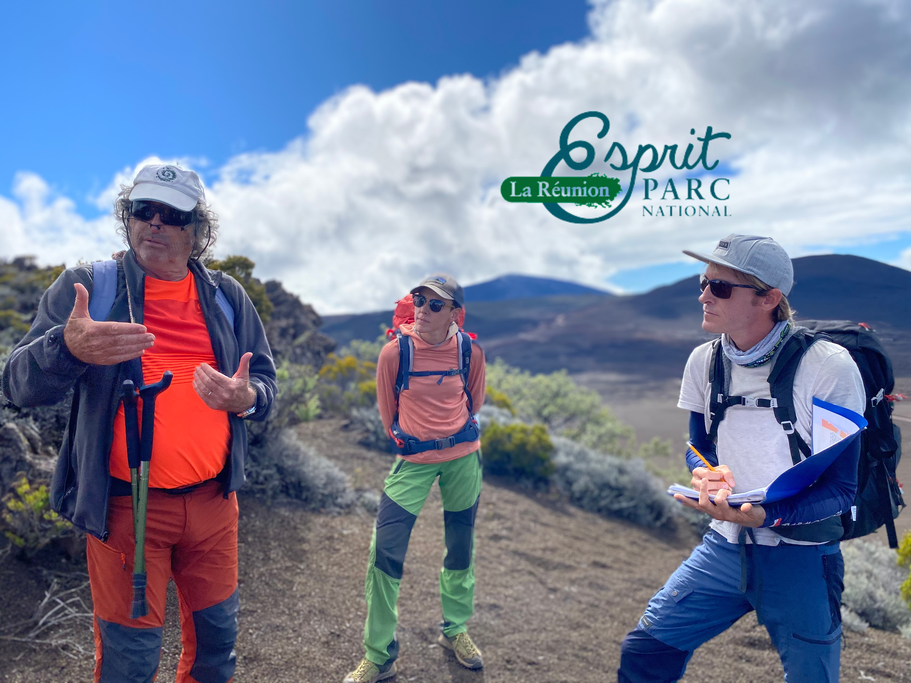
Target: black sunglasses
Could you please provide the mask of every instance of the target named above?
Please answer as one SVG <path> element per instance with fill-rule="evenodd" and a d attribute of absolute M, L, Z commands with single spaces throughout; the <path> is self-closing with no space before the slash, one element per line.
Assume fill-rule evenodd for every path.
<path fill-rule="evenodd" d="M 700 291 L 704 291 L 706 287 L 710 287 L 712 295 L 720 299 L 730 299 L 734 288 L 746 288 L 753 289 L 759 292 L 764 291 L 752 285 L 736 284 L 718 279 L 709 280 L 703 275 L 700 281 Z"/>
<path fill-rule="evenodd" d="M 436 299 L 430 299 L 429 304 L 430 310 L 435 313 L 441 311 L 446 306 L 446 302 Z M 424 295 L 418 294 L 413 294 L 413 301 L 415 308 L 422 308 L 428 301 Z"/>
<path fill-rule="evenodd" d="M 162 223 L 166 225 L 183 227 L 191 223 L 195 220 L 195 211 L 182 211 L 172 207 L 157 202 L 143 201 L 132 201 L 130 212 L 132 216 L 144 222 L 151 222 L 155 215 L 158 214 Z"/>

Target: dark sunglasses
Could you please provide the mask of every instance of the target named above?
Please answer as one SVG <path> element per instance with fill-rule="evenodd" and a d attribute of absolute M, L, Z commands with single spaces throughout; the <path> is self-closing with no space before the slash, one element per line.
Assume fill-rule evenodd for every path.
<path fill-rule="evenodd" d="M 734 288 L 746 288 L 753 289 L 757 291 L 763 291 L 753 285 L 736 284 L 718 279 L 709 280 L 703 275 L 700 281 L 700 291 L 704 291 L 709 286 L 712 294 L 719 299 L 730 299 Z"/>
<path fill-rule="evenodd" d="M 446 306 L 446 302 L 436 299 L 430 299 L 429 304 L 430 310 L 435 313 L 441 311 Z M 413 294 L 413 301 L 415 308 L 422 308 L 428 301 L 424 295 L 418 294 Z"/>
<path fill-rule="evenodd" d="M 191 223 L 195 220 L 195 211 L 182 211 L 172 207 L 157 202 L 143 201 L 132 201 L 130 212 L 132 216 L 144 222 L 151 222 L 156 214 L 158 214 L 162 223 L 166 225 L 183 227 Z"/>

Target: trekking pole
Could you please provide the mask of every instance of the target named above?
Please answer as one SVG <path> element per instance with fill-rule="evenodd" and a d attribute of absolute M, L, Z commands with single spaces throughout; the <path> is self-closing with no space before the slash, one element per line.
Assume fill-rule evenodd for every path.
<path fill-rule="evenodd" d="M 172 372 L 166 371 L 159 382 L 149 385 L 145 385 L 138 390 L 143 403 L 142 414 L 142 423 L 140 439 L 138 489 L 135 524 L 136 534 L 133 575 L 133 596 L 131 618 L 136 619 L 148 614 L 146 595 L 147 580 L 144 551 L 149 481 L 149 470 L 152 450 L 154 427 L 154 409 L 157 395 L 169 387 L 172 379 Z"/>
<path fill-rule="evenodd" d="M 130 380 L 124 380 L 122 387 L 122 397 L 124 409 L 125 434 L 128 465 L 130 472 L 134 535 L 135 539 L 137 532 L 137 524 L 138 488 L 140 461 L 140 440 L 138 420 L 137 394 L 134 383 Z"/>

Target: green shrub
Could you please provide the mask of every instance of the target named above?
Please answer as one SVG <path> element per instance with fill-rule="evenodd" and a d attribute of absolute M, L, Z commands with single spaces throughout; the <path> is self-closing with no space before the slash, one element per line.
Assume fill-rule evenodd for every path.
<path fill-rule="evenodd" d="M 564 438 L 554 438 L 556 452 L 554 457 L 555 473 L 553 480 L 574 505 L 606 517 L 618 517 L 646 527 L 657 527 L 667 522 L 674 512 L 674 502 L 646 469 L 645 463 L 640 459 L 622 459 L 601 453 Z"/>
<path fill-rule="evenodd" d="M 376 363 L 383 348 L 390 341 L 384 332 L 373 341 L 369 341 L 357 339 L 353 340 L 347 345 L 341 348 L 337 353 L 338 356 L 343 357 L 352 356 L 360 361 Z"/>
<path fill-rule="evenodd" d="M 376 402 L 376 362 L 358 359 L 355 355 L 337 355 L 333 353 L 327 357 L 326 362 L 319 372 L 319 395 L 321 404 L 325 412 L 335 415 L 348 416 L 354 408 L 373 406 Z"/>
<path fill-rule="evenodd" d="M 0 330 L 9 328 L 14 332 L 22 335 L 30 329 L 29 317 L 14 310 L 4 309 L 0 311 Z"/>
<path fill-rule="evenodd" d="M 360 440 L 361 445 L 371 449 L 387 453 L 394 453 L 390 437 L 382 422 L 377 407 L 362 407 L 354 408 L 351 413 L 350 423 L 351 427 L 362 432 L 363 436 Z"/>
<path fill-rule="evenodd" d="M 313 509 L 346 509 L 358 502 L 358 494 L 351 490 L 348 478 L 334 463 L 316 453 L 310 446 L 302 442 L 299 436 L 289 429 L 269 430 L 268 438 L 256 447 L 251 447 L 245 465 L 249 489 L 271 502 L 284 497 L 300 501 Z"/>
<path fill-rule="evenodd" d="M 321 409 L 318 391 L 318 376 L 310 366 L 291 363 L 287 361 L 283 361 L 276 370 L 277 382 L 277 393 L 275 406 L 271 419 L 277 429 L 289 427 L 301 422 L 305 422 L 315 419 L 319 414 Z"/>
<path fill-rule="evenodd" d="M 20 286 L 20 290 L 29 289 L 39 293 L 39 296 L 63 273 L 66 268 L 64 264 L 56 266 L 50 266 L 42 268 L 38 268 L 30 272 L 25 279 L 24 286 Z"/>
<path fill-rule="evenodd" d="M 855 540 L 842 544 L 845 568 L 843 604 L 872 627 L 884 630 L 897 631 L 911 626 L 911 611 L 901 598 L 901 587 L 904 572 L 897 561 L 896 552 L 875 541 Z"/>
<path fill-rule="evenodd" d="M 55 540 L 72 534 L 72 524 L 61 518 L 50 507 L 48 491 L 46 485 L 32 486 L 24 474 L 14 483 L 14 490 L 3 498 L 2 512 L 0 519 L 4 534 L 21 553 L 30 557 Z"/>
<path fill-rule="evenodd" d="M 554 446 L 544 425 L 538 424 L 531 426 L 519 423 L 504 425 L 490 421 L 482 435 L 483 458 L 485 469 L 492 474 L 509 476 L 535 483 L 545 482 L 554 473 L 554 467 L 551 457 L 554 451 Z"/>
<path fill-rule="evenodd" d="M 489 405 L 506 410 L 510 415 L 515 416 L 516 412 L 509 398 L 504 392 L 500 391 L 493 387 L 488 385 L 486 388 L 486 392 L 485 405 Z"/>
<path fill-rule="evenodd" d="M 597 392 L 577 385 L 564 370 L 549 374 L 533 374 L 508 365 L 499 359 L 487 365 L 486 381 L 488 389 L 496 396 L 504 395 L 515 415 L 525 422 L 543 424 L 551 432 L 600 451 L 621 457 L 647 456 L 670 450 L 670 443 L 652 440 L 641 449 L 637 447 L 634 430 L 617 419 L 611 411 L 603 405 Z"/>
<path fill-rule="evenodd" d="M 904 536 L 898 548 L 898 556 L 897 561 L 900 566 L 909 569 L 909 575 L 904 581 L 901 586 L 901 595 L 911 610 L 911 532 L 907 532 Z"/>
<path fill-rule="evenodd" d="M 207 267 L 214 270 L 219 270 L 230 275 L 241 284 L 254 305 L 263 323 L 268 322 L 271 317 L 274 307 L 267 295 L 265 285 L 252 275 L 255 264 L 251 259 L 240 255 L 231 255 L 222 260 L 213 260 L 207 263 Z"/>

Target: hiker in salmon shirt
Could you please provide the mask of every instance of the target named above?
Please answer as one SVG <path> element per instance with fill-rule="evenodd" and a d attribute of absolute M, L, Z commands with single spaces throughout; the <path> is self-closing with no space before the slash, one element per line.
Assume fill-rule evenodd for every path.
<path fill-rule="evenodd" d="M 464 311 L 464 289 L 449 274 L 430 275 L 411 291 L 415 321 L 398 326 L 394 339 L 383 348 L 377 366 L 377 393 L 379 412 L 398 458 L 386 480 L 371 544 L 365 588 L 368 611 L 364 636 L 365 657 L 345 679 L 345 683 L 372 683 L 394 677 L 399 647 L 396 638 L 397 615 L 396 604 L 411 530 L 435 480 L 438 476 L 444 513 L 446 551 L 440 576 L 442 615 L 438 644 L 452 651 L 459 663 L 470 669 L 482 668 L 482 655 L 469 636 L 465 625 L 474 609 L 474 529 L 482 478 L 479 426 L 474 416 L 480 409 L 485 397 L 485 359 L 482 351 L 457 324 Z"/>
<path fill-rule="evenodd" d="M 268 415 L 276 389 L 276 372 L 261 320 L 241 285 L 223 272 L 207 270 L 198 259 L 215 241 L 218 225 L 196 173 L 171 165 L 148 165 L 116 197 L 115 214 L 128 251 L 111 261 L 67 268 L 45 293 L 30 331 L 11 354 L 2 376 L 3 393 L 17 406 L 51 405 L 73 389 L 73 407 L 49 494 L 53 509 L 87 533 L 87 557 L 92 597 L 96 649 L 95 682 L 153 681 L 159 662 L 168 580 L 174 578 L 179 598 L 182 643 L 177 682 L 227 683 L 234 675 L 237 608 L 238 511 L 235 491 L 243 484 L 247 444 L 245 420 L 262 420 Z M 136 388 L 158 383 L 168 370 L 174 379 L 155 401 L 147 487 L 144 554 L 145 599 L 138 610 L 134 592 L 134 552 L 138 558 L 133 508 L 132 463 L 125 440 L 138 426 L 125 417 L 124 380 L 131 380 Z M 144 440 L 152 424 L 139 424 Z"/>

